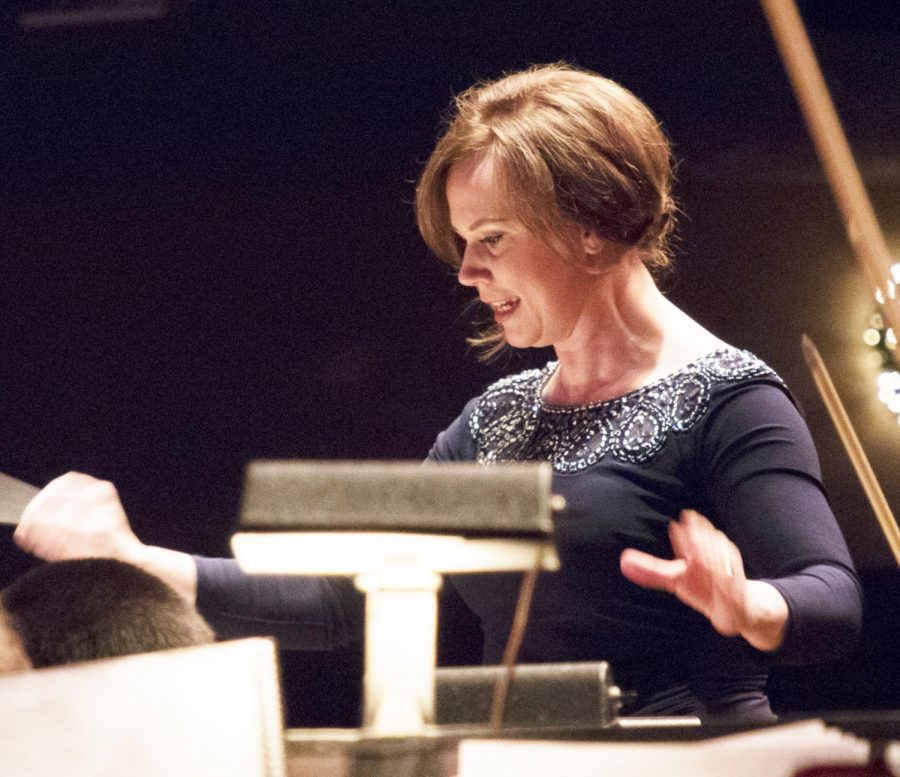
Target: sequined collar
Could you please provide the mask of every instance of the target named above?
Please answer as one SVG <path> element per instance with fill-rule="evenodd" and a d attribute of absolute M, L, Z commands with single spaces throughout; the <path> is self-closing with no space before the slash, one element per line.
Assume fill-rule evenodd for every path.
<path fill-rule="evenodd" d="M 649 460 L 661 449 L 670 434 L 687 431 L 700 419 L 708 406 L 710 391 L 715 384 L 767 375 L 779 380 L 767 365 L 749 352 L 725 347 L 707 355 L 663 378 L 619 397 L 587 405 L 563 406 L 546 403 L 541 396 L 544 387 L 558 364 L 550 361 L 543 369 L 526 371 L 497 381 L 480 398 L 469 420 L 470 431 L 476 443 L 478 462 L 547 459 L 559 474 L 576 473 L 594 465 L 607 454 L 626 462 L 641 463 Z"/>

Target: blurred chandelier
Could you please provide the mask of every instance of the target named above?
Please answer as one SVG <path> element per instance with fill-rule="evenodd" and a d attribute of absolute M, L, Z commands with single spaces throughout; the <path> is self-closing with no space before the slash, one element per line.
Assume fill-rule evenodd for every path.
<path fill-rule="evenodd" d="M 900 365 L 897 354 L 897 339 L 896 334 L 891 327 L 887 326 L 881 314 L 876 312 L 869 317 L 868 326 L 863 334 L 863 341 L 873 349 L 878 356 L 880 371 L 877 381 L 878 398 L 897 416 L 898 424 L 900 424 Z M 895 284 L 900 284 L 900 263 L 892 265 L 891 272 Z M 876 294 L 876 300 L 882 305 L 884 301 L 880 294 Z"/>

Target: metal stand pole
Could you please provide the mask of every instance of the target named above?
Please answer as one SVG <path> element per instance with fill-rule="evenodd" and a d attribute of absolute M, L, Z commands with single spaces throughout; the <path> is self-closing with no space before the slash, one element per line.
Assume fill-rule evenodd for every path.
<path fill-rule="evenodd" d="M 399 565 L 360 575 L 355 580 L 356 586 L 366 594 L 366 616 L 363 726 L 372 734 L 378 736 L 420 736 L 434 720 L 434 678 L 436 659 L 437 615 L 437 593 L 441 584 L 441 575 L 418 567 Z"/>

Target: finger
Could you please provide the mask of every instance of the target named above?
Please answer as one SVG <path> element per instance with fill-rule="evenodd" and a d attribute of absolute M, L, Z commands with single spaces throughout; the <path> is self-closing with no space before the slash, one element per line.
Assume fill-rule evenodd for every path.
<path fill-rule="evenodd" d="M 686 570 L 686 563 L 681 559 L 668 560 L 659 558 L 635 549 L 625 549 L 620 556 L 620 569 L 625 577 L 636 584 L 645 587 L 673 592 Z"/>
<path fill-rule="evenodd" d="M 741 581 L 745 579 L 745 572 L 741 554 L 738 548 L 724 535 L 722 535 L 720 556 L 723 560 L 723 577 L 728 584 L 732 584 L 735 581 Z"/>
<path fill-rule="evenodd" d="M 33 547 L 33 541 L 29 527 L 29 526 L 20 522 L 14 531 L 13 535 L 13 539 L 17 546 L 27 552 L 31 552 L 31 548 Z"/>
<path fill-rule="evenodd" d="M 691 548 L 683 526 L 679 521 L 670 521 L 668 525 L 668 532 L 674 555 L 678 558 L 687 559 L 690 553 Z"/>
<path fill-rule="evenodd" d="M 28 524 L 32 516 L 42 511 L 50 497 L 48 494 L 47 486 L 32 498 L 25 507 L 22 513 L 19 524 L 20 529 L 24 525 Z"/>
<path fill-rule="evenodd" d="M 703 567 L 708 570 L 717 585 L 730 586 L 735 579 L 743 577 L 743 566 L 740 552 L 735 544 L 721 531 L 717 529 L 703 516 L 695 513 L 690 519 L 691 525 L 690 531 L 697 545 L 700 549 L 698 555 Z"/>
<path fill-rule="evenodd" d="M 12 536 L 16 545 L 24 551 L 49 561 L 54 552 L 53 547 L 56 543 L 56 527 L 50 527 L 38 525 L 24 525 L 20 523 Z"/>
<path fill-rule="evenodd" d="M 723 540 L 727 543 L 727 538 L 707 519 L 699 513 L 693 510 L 686 509 L 682 511 L 681 515 L 679 536 L 685 557 L 693 567 L 704 570 L 714 575 L 724 573 L 726 556 L 723 551 Z"/>
<path fill-rule="evenodd" d="M 22 515 L 22 520 L 28 522 L 33 516 L 41 514 L 53 504 L 61 499 L 68 499 L 76 495 L 94 479 L 89 476 L 75 472 L 68 472 L 53 479 L 42 489 L 38 492 L 25 508 Z"/>
<path fill-rule="evenodd" d="M 697 540 L 703 538 L 708 531 L 715 531 L 715 527 L 703 516 L 693 509 L 685 508 L 680 511 L 679 520 L 670 522 L 669 527 L 669 534 L 676 554 L 682 557 L 691 552 L 692 549 L 701 545 Z"/>
<path fill-rule="evenodd" d="M 711 522 L 696 510 L 689 508 L 685 508 L 680 511 L 680 520 L 688 525 L 705 525 L 712 526 Z"/>

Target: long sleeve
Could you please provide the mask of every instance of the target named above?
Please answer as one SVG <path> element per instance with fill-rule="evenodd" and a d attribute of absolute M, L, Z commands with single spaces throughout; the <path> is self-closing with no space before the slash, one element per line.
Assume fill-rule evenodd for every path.
<path fill-rule="evenodd" d="M 750 578 L 766 580 L 778 589 L 788 604 L 789 616 L 785 638 L 774 658 L 783 663 L 805 663 L 830 660 L 849 650 L 860 633 L 862 616 L 861 589 L 846 545 L 825 494 L 815 448 L 801 416 L 783 389 L 772 383 L 748 383 L 712 408 L 698 459 L 708 505 L 700 505 L 740 549 Z"/>
<path fill-rule="evenodd" d="M 364 600 L 350 578 L 330 577 L 249 575 L 243 572 L 235 560 L 195 557 L 198 571 L 198 608 L 220 637 L 230 638 L 263 635 L 276 637 L 282 649 L 326 650 L 360 640 L 362 635 Z"/>

